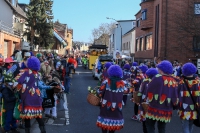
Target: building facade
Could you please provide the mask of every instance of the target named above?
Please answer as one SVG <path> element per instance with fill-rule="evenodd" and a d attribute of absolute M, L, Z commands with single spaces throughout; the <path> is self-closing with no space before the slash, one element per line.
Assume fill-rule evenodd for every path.
<path fill-rule="evenodd" d="M 199 40 L 200 33 L 196 31 L 200 31 L 200 25 L 199 27 L 200 21 L 199 15 L 200 15 L 199 9 L 200 5 L 200 0 L 162 0 L 164 1 L 156 0 L 142 0 L 140 5 L 141 9 L 136 15 L 136 28 L 135 51 L 135 61 L 141 62 L 152 61 L 154 57 L 158 57 L 162 60 L 166 59 L 172 61 L 177 60 L 183 63 L 190 61 L 196 64 L 197 60 L 200 56 L 199 52 L 200 50 L 200 38 Z"/>
<path fill-rule="evenodd" d="M 55 30 L 61 38 L 65 39 L 64 40 L 67 44 L 67 46 L 61 45 L 60 45 L 59 41 L 56 41 L 54 47 L 55 48 L 57 49 L 59 54 L 69 54 L 73 53 L 72 49 L 73 33 L 73 29 L 69 29 L 67 25 L 68 24 L 63 24 L 58 21 L 57 20 L 54 24 L 54 28 Z"/>
<path fill-rule="evenodd" d="M 132 57 L 132 58 L 134 61 L 133 56 L 135 52 L 135 28 L 132 28 L 132 29 L 123 35 L 122 40 L 122 54 L 124 55 L 128 55 L 126 56 Z"/>
<path fill-rule="evenodd" d="M 116 28 L 113 29 L 110 35 L 110 39 L 109 39 L 110 41 L 108 50 L 109 54 L 112 54 L 110 55 L 114 54 L 113 52 L 117 50 L 122 51 L 122 39 L 123 35 L 129 31 L 133 28 L 135 27 L 135 20 L 121 20 L 117 21 L 118 23 L 116 24 Z"/>
<path fill-rule="evenodd" d="M 12 55 L 14 49 L 20 49 L 21 47 L 21 41 L 23 38 L 23 28 L 20 28 L 19 26 L 15 26 L 18 24 L 17 23 L 25 24 L 26 15 L 25 13 L 20 7 L 17 2 L 17 0 L 1 0 L 0 3 L 0 9 L 5 13 L 0 13 L 0 53 L 6 58 Z"/>

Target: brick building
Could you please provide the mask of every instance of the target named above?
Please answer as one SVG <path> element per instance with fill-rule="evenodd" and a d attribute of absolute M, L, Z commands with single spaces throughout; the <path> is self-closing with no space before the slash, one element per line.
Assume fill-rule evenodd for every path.
<path fill-rule="evenodd" d="M 142 0 L 140 5 L 141 9 L 136 15 L 136 34 L 135 61 L 141 62 L 148 61 L 152 61 L 154 57 L 159 57 L 162 59 L 166 59 L 171 61 L 176 60 L 183 63 L 190 61 L 196 64 L 198 58 L 200 58 L 200 7 L 200 0 Z"/>

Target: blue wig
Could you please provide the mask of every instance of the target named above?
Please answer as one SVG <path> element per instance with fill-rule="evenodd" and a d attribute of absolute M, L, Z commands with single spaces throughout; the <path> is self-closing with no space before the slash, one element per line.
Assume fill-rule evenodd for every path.
<path fill-rule="evenodd" d="M 143 72 L 141 73 L 146 73 L 146 72 L 148 69 L 149 68 L 145 65 L 141 65 L 143 66 L 139 66 L 139 69 Z"/>
<path fill-rule="evenodd" d="M 138 66 L 138 63 L 137 62 L 133 62 L 132 65 L 133 66 Z"/>
<path fill-rule="evenodd" d="M 127 70 L 130 70 L 130 65 L 129 64 L 125 64 L 123 68 Z"/>
<path fill-rule="evenodd" d="M 108 72 L 109 77 L 117 77 L 121 78 L 123 76 L 123 72 L 119 65 L 114 65 L 110 66 L 110 67 L 107 72 Z"/>
<path fill-rule="evenodd" d="M 40 63 L 39 59 L 33 56 L 32 55 L 29 59 L 28 57 L 27 63 L 27 67 L 32 70 L 39 71 L 40 69 Z"/>
<path fill-rule="evenodd" d="M 108 69 L 112 64 L 110 62 L 106 62 L 104 65 L 104 68 Z"/>
<path fill-rule="evenodd" d="M 152 79 L 154 76 L 158 74 L 158 70 L 155 68 L 151 68 L 147 70 L 146 73 L 147 76 Z"/>
<path fill-rule="evenodd" d="M 183 65 L 182 70 L 183 75 L 186 76 L 194 75 L 197 71 L 197 69 L 195 65 L 191 63 L 187 63 Z"/>
<path fill-rule="evenodd" d="M 173 67 L 171 63 L 167 60 L 165 60 L 161 62 L 157 65 L 157 68 L 164 72 L 166 74 L 172 74 L 173 72 Z"/>

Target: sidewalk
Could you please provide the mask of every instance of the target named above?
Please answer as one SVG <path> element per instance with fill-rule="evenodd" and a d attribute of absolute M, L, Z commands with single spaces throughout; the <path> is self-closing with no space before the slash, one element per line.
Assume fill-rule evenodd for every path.
<path fill-rule="evenodd" d="M 69 125 L 69 112 L 67 111 L 60 111 L 58 112 L 57 113 L 57 119 L 53 120 L 52 118 L 48 118 L 43 116 L 43 119 L 46 126 L 49 125 L 56 126 L 60 126 Z M 31 122 L 31 133 L 40 133 L 39 125 L 38 124 L 36 120 L 37 119 L 32 119 Z M 68 95 L 64 94 L 64 98 L 67 104 L 67 96 Z M 25 130 L 24 129 L 20 129 L 18 130 L 22 133 L 25 133 Z"/>

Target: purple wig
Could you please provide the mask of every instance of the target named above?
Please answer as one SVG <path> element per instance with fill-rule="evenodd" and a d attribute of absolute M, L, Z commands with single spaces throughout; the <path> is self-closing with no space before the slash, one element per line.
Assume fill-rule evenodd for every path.
<path fill-rule="evenodd" d="M 112 64 L 110 62 L 106 62 L 104 65 L 104 68 L 108 69 Z"/>
<path fill-rule="evenodd" d="M 158 74 L 158 70 L 155 68 L 151 68 L 147 70 L 146 73 L 147 76 L 152 79 L 154 76 Z"/>
<path fill-rule="evenodd" d="M 133 62 L 132 66 L 138 66 L 138 63 L 137 62 Z"/>
<path fill-rule="evenodd" d="M 195 65 L 191 63 L 187 63 L 183 65 L 182 70 L 183 75 L 186 76 L 194 75 L 197 71 L 197 69 Z"/>
<path fill-rule="evenodd" d="M 123 68 L 127 70 L 130 70 L 130 65 L 129 64 L 125 64 Z"/>
<path fill-rule="evenodd" d="M 110 66 L 110 67 L 107 72 L 108 72 L 109 77 L 117 77 L 121 78 L 123 76 L 123 72 L 121 68 L 119 68 L 121 67 L 117 65 L 114 65 Z"/>
<path fill-rule="evenodd" d="M 37 71 L 41 70 L 40 69 L 40 63 L 39 59 L 33 56 L 31 56 L 27 61 L 27 65 L 29 69 Z"/>
<path fill-rule="evenodd" d="M 173 72 L 173 67 L 171 63 L 167 60 L 165 60 L 161 62 L 157 65 L 157 68 L 164 72 L 166 74 L 172 74 Z"/>
<path fill-rule="evenodd" d="M 111 62 L 110 61 L 111 65 L 115 65 L 113 64 L 115 63 Z"/>
<path fill-rule="evenodd" d="M 148 69 L 149 68 L 145 65 L 141 65 L 143 66 L 139 66 L 139 69 L 143 72 L 141 73 L 146 73 L 146 72 Z"/>

